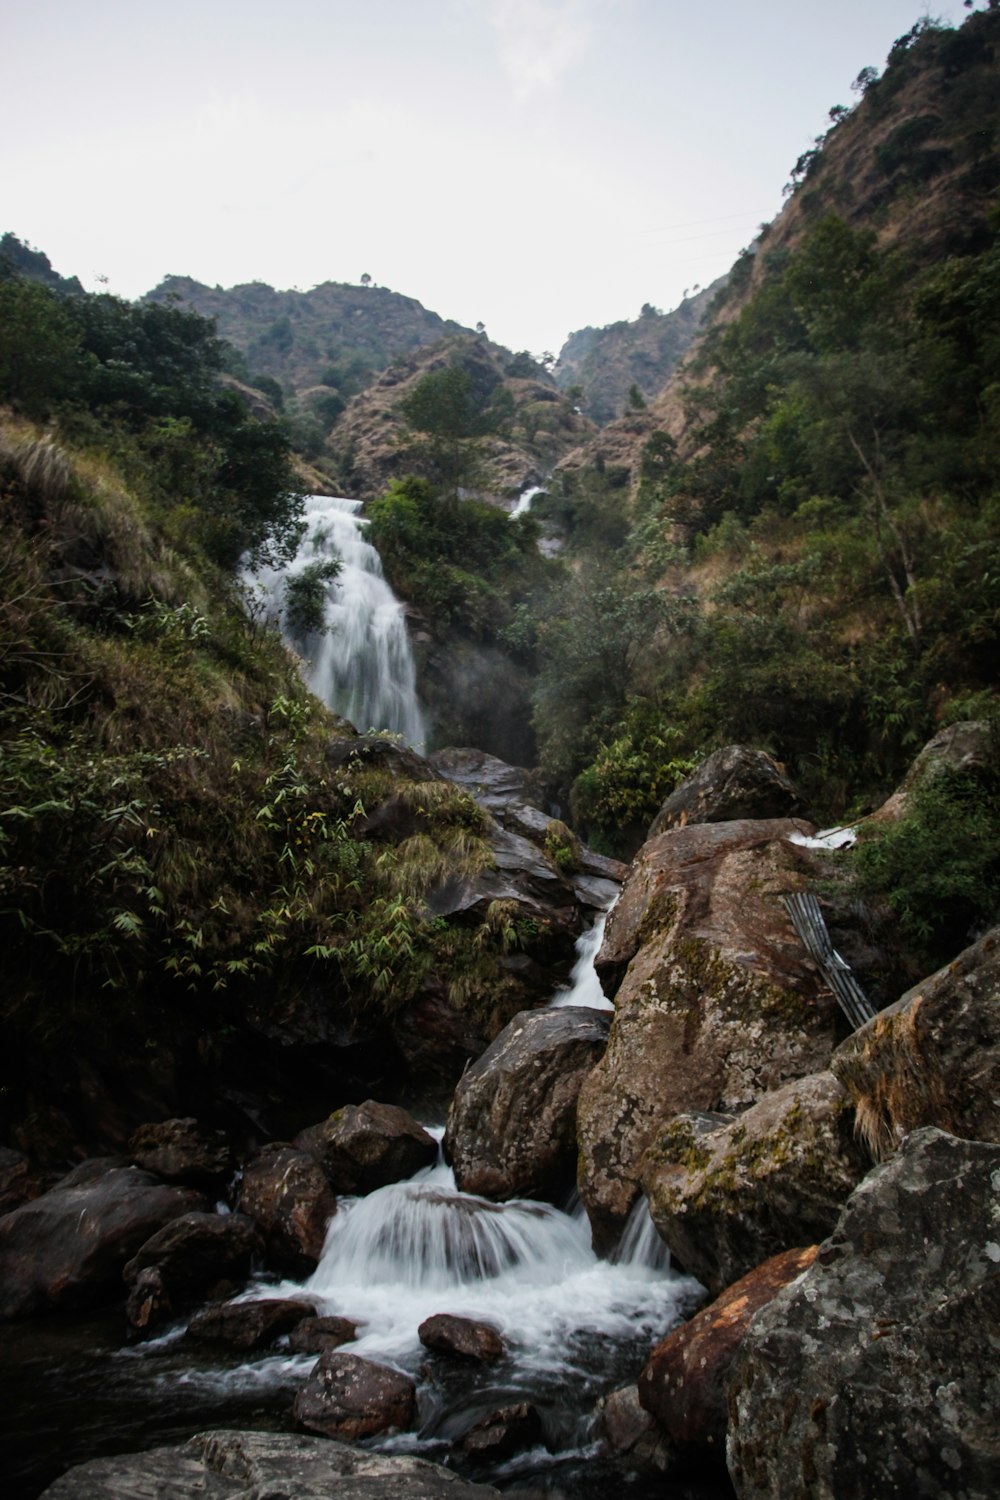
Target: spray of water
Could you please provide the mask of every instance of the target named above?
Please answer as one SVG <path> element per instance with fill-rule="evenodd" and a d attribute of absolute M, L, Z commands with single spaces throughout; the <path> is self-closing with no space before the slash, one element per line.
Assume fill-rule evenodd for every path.
<path fill-rule="evenodd" d="M 364 538 L 365 523 L 358 513 L 362 502 L 336 497 L 313 495 L 306 502 L 307 529 L 294 560 L 282 570 L 263 568 L 250 579 L 251 587 L 261 595 L 268 615 L 281 629 L 286 640 L 302 657 L 304 675 L 311 689 L 327 705 L 362 730 L 378 729 L 400 734 L 413 747 L 422 751 L 426 734 L 415 687 L 415 669 L 402 605 L 384 578 L 377 550 Z M 338 576 L 325 587 L 322 631 L 297 639 L 288 625 L 286 610 L 286 579 L 298 577 L 315 563 L 334 558 L 341 564 Z"/>

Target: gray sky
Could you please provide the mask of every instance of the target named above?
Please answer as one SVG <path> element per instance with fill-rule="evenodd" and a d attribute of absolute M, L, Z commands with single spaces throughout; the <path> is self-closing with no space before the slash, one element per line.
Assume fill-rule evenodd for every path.
<path fill-rule="evenodd" d="M 636 316 L 643 301 L 671 309 L 687 288 L 712 281 L 780 208 L 791 166 L 826 126 L 830 106 L 855 102 L 849 86 L 864 65 L 882 66 L 891 43 L 924 13 L 918 0 L 719 0 L 700 6 L 681 0 L 186 0 L 3 0 L 0 76 L 5 122 L 0 153 L 0 224 L 47 252 L 58 270 L 134 298 L 171 272 L 226 286 L 250 279 L 305 289 L 323 280 L 356 282 L 362 273 L 468 325 L 483 320 L 491 337 L 512 347 L 557 351 L 570 330 Z M 948 0 L 930 12 L 954 23 L 965 17 L 960 0 Z"/>

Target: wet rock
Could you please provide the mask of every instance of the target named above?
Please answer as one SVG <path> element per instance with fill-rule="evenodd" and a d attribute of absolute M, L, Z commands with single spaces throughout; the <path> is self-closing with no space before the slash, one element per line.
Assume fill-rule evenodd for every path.
<path fill-rule="evenodd" d="M 242 1178 L 237 1205 L 239 1212 L 254 1220 L 264 1236 L 266 1262 L 284 1276 L 300 1279 L 314 1271 L 321 1256 L 328 1224 L 336 1211 L 336 1198 L 319 1163 L 309 1153 L 283 1143 L 273 1143 L 265 1147 L 247 1163 Z"/>
<path fill-rule="evenodd" d="M 249 1350 L 267 1347 L 294 1328 L 310 1315 L 312 1304 L 301 1299 L 270 1298 L 266 1299 L 229 1301 L 204 1309 L 191 1319 L 187 1331 L 189 1336 L 204 1342 L 218 1343 L 234 1349 Z"/>
<path fill-rule="evenodd" d="M 32 1169 L 27 1157 L 22 1153 L 12 1149 L 0 1147 L 0 1216 L 10 1212 L 38 1196 L 42 1190 L 41 1181 Z"/>
<path fill-rule="evenodd" d="M 499 1332 L 489 1324 L 466 1318 L 447 1314 L 437 1314 L 423 1321 L 418 1328 L 419 1341 L 430 1351 L 454 1356 L 481 1364 L 492 1364 L 503 1358 L 507 1350 Z"/>
<path fill-rule="evenodd" d="M 609 1452 L 627 1461 L 630 1469 L 665 1473 L 675 1466 L 677 1459 L 676 1449 L 665 1431 L 641 1404 L 637 1387 L 631 1385 L 610 1393 L 598 1403 L 597 1412 L 598 1429 Z"/>
<path fill-rule="evenodd" d="M 608 924 L 596 966 L 606 993 L 616 1000 L 606 1055 L 583 1084 L 578 1105 L 579 1185 L 599 1250 L 611 1247 L 637 1194 L 644 1154 L 660 1130 L 677 1114 L 693 1110 L 742 1110 L 784 1082 L 825 1068 L 841 1030 L 836 1004 L 799 942 L 779 898 L 815 879 L 817 866 L 810 852 L 787 841 L 790 834 L 810 827 L 793 819 L 694 825 L 659 835 L 641 849 Z"/>
<path fill-rule="evenodd" d="M 642 1178 L 653 1221 L 676 1261 L 717 1295 L 766 1259 L 787 1249 L 822 1239 L 833 1229 L 844 1202 L 872 1164 L 867 1152 L 856 1139 L 849 1096 L 828 1071 L 784 1085 L 719 1130 L 696 1137 L 683 1116 L 662 1132 L 647 1154 Z"/>
<path fill-rule="evenodd" d="M 326 1120 L 299 1133 L 294 1144 L 319 1162 L 334 1192 L 344 1194 L 362 1194 L 410 1177 L 421 1168 L 433 1165 L 437 1158 L 437 1143 L 403 1108 L 368 1100 L 358 1106 L 348 1106 L 337 1111 Z"/>
<path fill-rule="evenodd" d="M 456 1445 L 459 1451 L 478 1463 L 499 1463 L 526 1449 L 536 1446 L 543 1441 L 543 1428 L 537 1408 L 528 1403 L 520 1403 L 496 1409 L 466 1432 Z"/>
<path fill-rule="evenodd" d="M 933 1124 L 963 1138 L 1000 1141 L 1000 930 L 999 926 L 851 1035 L 835 1052 L 830 1067 L 854 1099 L 859 1127 L 874 1154 L 882 1159 L 896 1149 L 905 1132 Z"/>
<path fill-rule="evenodd" d="M 235 1163 L 228 1144 L 219 1134 L 210 1132 L 191 1117 L 141 1125 L 129 1139 L 129 1152 L 136 1165 L 169 1181 L 186 1183 L 205 1188 L 217 1188 L 232 1175 Z"/>
<path fill-rule="evenodd" d="M 455 1090 L 445 1137 L 445 1153 L 453 1165 L 459 1189 L 500 1200 L 523 1196 L 555 1201 L 573 1186 L 576 1162 L 576 1103 L 583 1081 L 604 1053 L 610 1022 L 608 1013 L 584 1008 L 567 1007 L 519 1013 L 462 1077 Z"/>
<path fill-rule="evenodd" d="M 295 1398 L 292 1415 L 298 1425 L 330 1437 L 353 1441 L 393 1429 L 409 1430 L 415 1416 L 415 1385 L 408 1377 L 395 1370 L 351 1354 L 330 1351 L 320 1357 L 307 1382 Z"/>
<path fill-rule="evenodd" d="M 355 767 L 376 768 L 393 780 L 419 782 L 439 779 L 437 771 L 424 757 L 391 737 L 369 734 L 355 734 L 336 738 L 326 748 L 326 761 L 332 767 L 337 768 L 355 763 Z"/>
<path fill-rule="evenodd" d="M 452 1472 L 420 1458 L 371 1452 L 326 1438 L 270 1432 L 204 1432 L 180 1446 L 93 1460 L 70 1470 L 44 1492 L 45 1500 L 202 1500 L 281 1500 L 288 1496 L 300 1500 L 385 1500 L 390 1494 L 393 1500 L 484 1500 L 499 1493 L 491 1487 L 467 1484 Z"/>
<path fill-rule="evenodd" d="M 194 1190 L 165 1185 L 154 1177 L 114 1158 L 83 1163 L 49 1191 L 0 1219 L 0 1318 L 14 1318 L 51 1310 L 76 1310 L 98 1306 L 122 1296 L 122 1268 L 151 1235 L 172 1220 L 204 1205 L 204 1198 Z"/>
<path fill-rule="evenodd" d="M 132 1285 L 144 1269 L 153 1267 L 160 1271 L 175 1306 L 189 1305 L 201 1299 L 215 1284 L 231 1278 L 240 1281 L 248 1276 L 253 1259 L 262 1255 L 263 1243 L 256 1225 L 244 1215 L 189 1212 L 174 1220 L 145 1241 L 124 1268 L 123 1275 L 127 1284 Z"/>
<path fill-rule="evenodd" d="M 296 1353 L 320 1354 L 334 1350 L 356 1339 L 359 1325 L 350 1319 L 334 1316 L 309 1316 L 299 1322 L 289 1334 L 289 1348 Z"/>
<path fill-rule="evenodd" d="M 986 721 L 965 721 L 945 727 L 922 748 L 900 785 L 871 818 L 877 822 L 895 822 L 906 814 L 913 791 L 922 783 L 946 769 L 957 771 L 975 770 L 989 765 L 994 752 L 994 732 Z"/>
<path fill-rule="evenodd" d="M 157 1268 L 148 1267 L 139 1273 L 130 1287 L 126 1301 L 125 1312 L 130 1331 L 135 1337 L 148 1337 L 154 1335 L 174 1317 L 174 1308 L 161 1273 Z"/>
<path fill-rule="evenodd" d="M 930 1127 L 909 1134 L 893 1160 L 873 1171 L 855 1192 L 812 1267 L 756 1315 L 736 1357 L 731 1374 L 728 1465 L 738 1496 L 836 1495 L 837 1500 L 869 1500 L 873 1496 L 961 1496 L 965 1500 L 991 1500 L 1000 1490 L 1000 1370 L 994 1332 L 1000 1325 L 1000 1254 L 996 1213 L 1000 1150 L 997 1144 L 963 1141 Z"/>
<path fill-rule="evenodd" d="M 763 751 L 734 744 L 714 752 L 704 760 L 693 775 L 679 785 L 663 804 L 650 827 L 648 837 L 652 838 L 670 829 L 696 823 L 715 823 L 751 819 L 773 819 L 799 816 L 803 811 L 803 802 L 796 788 L 775 760 Z"/>
<path fill-rule="evenodd" d="M 493 815 L 499 818 L 511 804 L 526 803 L 534 793 L 536 779 L 533 773 L 525 768 L 511 765 L 496 757 L 474 748 L 466 747 L 449 747 L 431 754 L 429 761 L 439 775 L 464 787 L 478 803 Z"/>
<path fill-rule="evenodd" d="M 636 1398 L 678 1448 L 712 1449 L 721 1460 L 724 1454 L 728 1413 L 725 1381 L 734 1357 L 755 1313 L 775 1296 L 779 1290 L 807 1270 L 815 1258 L 818 1247 L 790 1250 L 772 1257 L 740 1279 L 686 1323 L 673 1330 L 655 1347 L 639 1379 Z"/>

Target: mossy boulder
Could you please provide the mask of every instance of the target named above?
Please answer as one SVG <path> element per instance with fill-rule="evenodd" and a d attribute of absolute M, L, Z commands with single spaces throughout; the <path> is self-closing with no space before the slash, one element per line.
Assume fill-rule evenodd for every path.
<path fill-rule="evenodd" d="M 636 1196 L 646 1150 L 675 1115 L 692 1110 L 743 1110 L 783 1083 L 826 1067 L 840 1029 L 836 1007 L 795 935 L 779 898 L 818 878 L 811 852 L 787 840 L 809 826 L 794 819 L 696 825 L 670 831 L 648 842 L 637 857 L 609 923 L 597 966 L 606 992 L 616 1000 L 607 1052 L 582 1087 L 578 1111 L 578 1184 L 600 1249 L 611 1246 Z"/>
<path fill-rule="evenodd" d="M 891 1155 L 907 1132 L 931 1124 L 964 1138 L 1000 1141 L 1000 927 L 995 927 L 950 963 L 913 988 L 842 1043 L 833 1056 L 831 1068 L 853 1097 L 860 1127 L 874 1154 L 882 1159 Z"/>
<path fill-rule="evenodd" d="M 824 1238 L 833 1229 L 843 1203 L 871 1165 L 867 1152 L 857 1143 L 849 1095 L 827 1070 L 789 1083 L 770 1093 L 730 1123 L 699 1136 L 683 1116 L 671 1123 L 647 1150 L 641 1177 L 653 1220 L 676 1262 L 717 1295 L 772 1255 Z"/>

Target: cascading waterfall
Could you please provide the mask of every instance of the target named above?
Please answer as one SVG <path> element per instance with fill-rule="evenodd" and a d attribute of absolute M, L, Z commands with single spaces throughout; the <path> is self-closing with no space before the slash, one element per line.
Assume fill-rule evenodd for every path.
<path fill-rule="evenodd" d="M 535 485 L 528 487 L 521 492 L 515 505 L 510 514 L 510 520 L 529 512 L 533 501 L 540 494 L 546 493 L 544 487 Z"/>
<path fill-rule="evenodd" d="M 367 523 L 359 516 L 361 502 L 340 497 L 313 495 L 306 502 L 307 529 L 294 560 L 284 569 L 262 568 L 248 580 L 262 595 L 269 617 L 278 623 L 287 642 L 302 656 L 304 676 L 312 691 L 334 711 L 351 721 L 362 732 L 372 728 L 400 734 L 408 744 L 421 751 L 425 740 L 424 723 L 416 693 L 415 671 L 403 608 L 383 576 L 380 557 L 363 533 Z M 325 586 L 324 629 L 303 639 L 294 636 L 287 623 L 286 580 L 303 576 L 315 564 L 331 559 L 341 562 L 339 575 Z"/>

